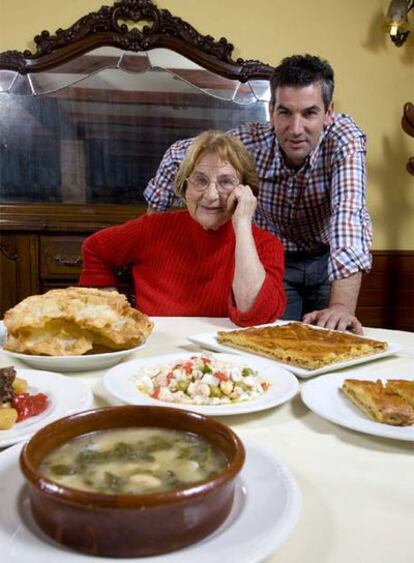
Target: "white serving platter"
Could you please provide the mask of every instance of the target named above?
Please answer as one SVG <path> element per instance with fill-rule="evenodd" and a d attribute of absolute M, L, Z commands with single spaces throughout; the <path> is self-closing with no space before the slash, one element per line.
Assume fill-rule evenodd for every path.
<path fill-rule="evenodd" d="M 307 378 L 326 373 L 380 359 L 396 354 L 403 349 L 402 345 L 388 341 L 388 350 L 370 355 L 355 358 L 351 360 L 342 361 L 320 368 L 312 370 L 306 369 L 276 360 L 268 359 L 276 365 L 282 367 L 301 378 Z M 248 352 L 219 343 L 217 339 L 217 332 L 208 332 L 199 334 L 187 336 L 188 340 L 204 348 L 218 352 L 223 352 L 242 355 L 252 357 L 259 357 L 250 351 Z M 322 328 L 314 327 L 320 330 L 326 330 Z"/>
<path fill-rule="evenodd" d="M 297 393 L 299 386 L 298 381 L 294 375 L 285 369 L 275 365 L 271 360 L 252 356 L 245 358 L 231 354 L 213 354 L 213 358 L 236 364 L 242 364 L 256 370 L 260 376 L 271 383 L 270 388 L 257 398 L 247 401 L 229 404 L 215 405 L 199 405 L 167 402 L 152 398 L 146 394 L 139 391 L 137 387 L 141 373 L 144 369 L 169 364 L 173 362 L 184 361 L 194 357 L 195 353 L 181 353 L 163 355 L 133 360 L 114 367 L 107 371 L 103 380 L 104 387 L 114 397 L 127 404 L 167 406 L 195 411 L 204 414 L 217 416 L 242 414 L 260 411 L 279 405 L 289 400 Z"/>
<path fill-rule="evenodd" d="M 300 493 L 293 476 L 284 463 L 265 450 L 245 441 L 246 461 L 236 484 L 235 499 L 230 515 L 218 530 L 204 540 L 183 549 L 167 554 L 142 558 L 128 558 L 129 563 L 223 563 L 258 563 L 264 560 L 277 550 L 293 531 L 299 516 L 301 504 Z M 87 560 L 96 563 L 120 562 L 118 558 L 104 557 L 90 557 L 65 548 L 48 538 L 37 526 L 32 517 L 28 490 L 18 466 L 21 447 L 17 445 L 0 453 L 0 489 L 2 497 L 2 509 L 0 513 L 0 547 L 3 561 L 10 563 L 25 563 L 29 561 L 47 563 L 83 563 Z"/>
<path fill-rule="evenodd" d="M 338 373 L 326 375 L 305 383 L 302 388 L 301 393 L 302 400 L 309 409 L 319 416 L 341 426 L 364 433 L 387 438 L 410 441 L 414 441 L 414 426 L 408 426 L 402 427 L 379 423 L 370 419 L 362 412 L 339 390 L 346 378 L 369 380 L 386 379 L 374 372 L 354 373 L 348 371 L 346 375 Z M 389 378 L 414 380 L 414 374 L 401 376 L 393 374 Z"/>
<path fill-rule="evenodd" d="M 7 332 L 3 322 L 4 321 L 0 321 L 0 348 L 4 354 L 8 355 L 12 360 L 16 359 L 21 361 L 32 367 L 49 371 L 66 372 L 79 372 L 96 370 L 110 367 L 117 364 L 145 346 L 145 343 L 138 346 L 124 350 L 95 354 L 91 354 L 71 356 L 50 356 L 25 354 L 9 351 L 2 348 L 6 338 Z"/>

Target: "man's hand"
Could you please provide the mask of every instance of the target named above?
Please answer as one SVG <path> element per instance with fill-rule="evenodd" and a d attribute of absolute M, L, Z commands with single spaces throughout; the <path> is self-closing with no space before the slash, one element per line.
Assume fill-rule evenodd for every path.
<path fill-rule="evenodd" d="M 314 311 L 306 314 L 303 318 L 303 322 L 334 330 L 338 330 L 342 331 L 349 330 L 357 334 L 362 335 L 363 333 L 362 325 L 358 320 L 344 305 L 339 304 L 335 304 L 325 309 Z"/>
<path fill-rule="evenodd" d="M 358 334 L 363 335 L 362 325 L 354 315 L 361 283 L 362 275 L 360 271 L 348 277 L 343 279 L 333 281 L 331 287 L 331 292 L 329 304 L 327 308 L 313 311 L 304 315 L 303 322 L 334 330 L 350 330 Z"/>

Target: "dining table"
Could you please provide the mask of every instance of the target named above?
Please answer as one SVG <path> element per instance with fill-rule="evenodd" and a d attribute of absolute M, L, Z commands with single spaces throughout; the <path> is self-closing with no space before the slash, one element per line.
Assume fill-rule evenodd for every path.
<path fill-rule="evenodd" d="M 280 405 L 257 412 L 217 417 L 231 427 L 242 440 L 262 448 L 285 463 L 297 484 L 301 497 L 299 517 L 288 538 L 265 560 L 275 563 L 413 563 L 414 557 L 414 441 L 387 438 L 357 431 L 332 422 L 316 414 L 306 406 L 301 398 L 300 387 L 322 375 L 307 379 L 299 379 L 300 386 L 294 397 Z M 167 317 L 153 317 L 154 329 L 144 346 L 124 361 L 175 353 L 200 352 L 201 346 L 188 341 L 188 336 L 235 328 L 231 321 L 225 318 Z M 374 328 L 364 328 L 364 334 L 369 337 L 398 344 L 402 347 L 396 354 L 341 369 L 340 373 L 347 377 L 369 374 L 398 378 L 408 376 L 414 379 L 414 333 Z M 80 379 L 92 389 L 95 407 L 121 404 L 103 387 L 103 377 L 106 370 L 66 373 L 66 377 Z M 4 352 L 0 352 L 0 367 L 10 365 L 10 359 Z M 261 510 L 272 510 L 272 498 Z M 235 553 L 232 562 L 246 561 Z M 28 368 L 22 362 L 14 361 L 15 366 Z M 253 544 L 261 539 L 257 538 L 250 538 Z M 162 560 L 168 563 L 168 554 Z M 332 374 L 338 374 L 338 370 L 333 369 Z M 254 495 L 254 485 L 249 493 Z M 97 559 L 90 557 L 92 563 Z"/>

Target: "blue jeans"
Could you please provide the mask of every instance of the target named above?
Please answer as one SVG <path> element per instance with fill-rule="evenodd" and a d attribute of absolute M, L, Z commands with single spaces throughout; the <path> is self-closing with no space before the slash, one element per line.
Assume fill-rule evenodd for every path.
<path fill-rule="evenodd" d="M 302 320 L 303 315 L 314 310 L 318 310 L 327 307 L 330 295 L 330 284 L 327 271 L 329 250 L 317 255 L 309 255 L 304 252 L 294 252 L 285 254 L 285 275 L 284 282 L 287 299 L 287 306 L 284 314 L 282 318 L 288 320 Z"/>

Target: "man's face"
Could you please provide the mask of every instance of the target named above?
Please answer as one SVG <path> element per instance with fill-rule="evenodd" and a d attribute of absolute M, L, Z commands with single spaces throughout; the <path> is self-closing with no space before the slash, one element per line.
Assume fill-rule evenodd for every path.
<path fill-rule="evenodd" d="M 329 123 L 333 112 L 332 102 L 326 112 L 324 107 L 321 86 L 318 82 L 305 87 L 295 87 L 285 86 L 276 88 L 275 105 L 270 107 L 270 119 L 280 146 L 284 154 L 285 160 L 288 166 L 298 169 L 304 164 L 306 158 L 316 146 L 323 128 Z"/>

